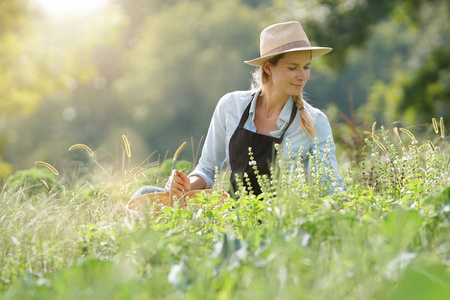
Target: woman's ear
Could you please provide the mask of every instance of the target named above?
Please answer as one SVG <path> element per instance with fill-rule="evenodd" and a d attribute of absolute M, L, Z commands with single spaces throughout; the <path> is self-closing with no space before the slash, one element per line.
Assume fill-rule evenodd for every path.
<path fill-rule="evenodd" d="M 264 72 L 270 76 L 271 74 L 271 65 L 269 61 L 266 61 L 263 65 L 262 67 Z"/>

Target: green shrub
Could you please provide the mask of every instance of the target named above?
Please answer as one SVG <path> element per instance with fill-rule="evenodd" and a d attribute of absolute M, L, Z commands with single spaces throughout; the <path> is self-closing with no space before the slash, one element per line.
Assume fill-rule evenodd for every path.
<path fill-rule="evenodd" d="M 146 170 L 146 174 L 155 176 L 168 177 L 170 176 L 173 169 L 181 170 L 185 173 L 187 174 L 193 171 L 193 165 L 191 162 L 184 160 L 176 160 L 174 164 L 173 159 L 167 159 L 162 162 L 159 166 L 150 168 Z"/>
<path fill-rule="evenodd" d="M 203 195 L 189 201 L 195 210 L 181 209 L 177 203 L 172 207 L 164 207 L 161 214 L 144 213 L 137 219 L 128 218 L 125 207 L 128 196 L 146 175 L 149 184 L 155 185 L 168 178 L 173 167 L 189 173 L 193 165 L 187 162 L 168 160 L 154 168 L 124 166 L 118 171 L 107 172 L 101 167 L 92 176 L 79 178 L 70 185 L 68 180 L 60 183 L 54 175 L 44 168 L 18 172 L 10 177 L 0 196 L 0 298 L 6 299 L 239 299 L 446 299 L 450 291 L 450 238 L 450 206 L 449 145 L 444 138 L 419 144 L 409 131 L 397 130 L 404 136 L 391 136 L 387 130 L 375 131 L 373 127 L 360 164 L 353 164 L 342 177 L 347 186 L 344 191 L 328 194 L 321 183 L 327 174 L 326 161 L 311 157 L 309 179 L 305 175 L 300 161 L 278 160 L 279 168 L 272 170 L 272 182 L 261 175 L 259 179 L 265 193 L 258 196 L 242 192 L 239 200 L 229 199 L 217 206 L 223 200 L 217 195 Z M 12 192 L 39 196 L 20 204 Z M 65 194 L 46 193 L 56 190 L 64 186 Z M 244 176 L 239 183 L 246 184 Z"/>
<path fill-rule="evenodd" d="M 11 193 L 21 193 L 21 200 L 26 199 L 33 195 L 36 195 L 42 193 L 46 193 L 59 192 L 62 187 L 57 177 L 50 170 L 46 169 L 33 167 L 33 168 L 25 170 L 21 170 L 16 172 L 7 178 L 5 182 L 5 190 Z"/>

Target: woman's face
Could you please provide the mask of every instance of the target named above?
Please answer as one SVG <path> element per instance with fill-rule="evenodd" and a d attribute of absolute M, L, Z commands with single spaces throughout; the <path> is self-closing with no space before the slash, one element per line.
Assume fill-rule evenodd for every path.
<path fill-rule="evenodd" d="M 276 65 L 269 64 L 271 62 L 266 62 L 264 66 L 264 70 L 269 75 L 269 79 L 272 83 L 271 87 L 282 93 L 290 95 L 300 95 L 304 87 L 310 76 L 310 71 L 311 55 L 310 51 L 298 51 L 296 52 L 288 52 L 280 59 Z"/>

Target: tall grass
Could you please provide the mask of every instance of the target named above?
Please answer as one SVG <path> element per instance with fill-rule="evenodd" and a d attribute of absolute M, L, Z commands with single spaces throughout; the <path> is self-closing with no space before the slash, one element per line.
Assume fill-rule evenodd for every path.
<path fill-rule="evenodd" d="M 79 299 L 84 298 L 113 299 L 350 299 L 446 299 L 450 291 L 450 181 L 448 161 L 450 149 L 441 125 L 434 138 L 420 142 L 407 129 L 387 130 L 374 127 L 368 136 L 361 163 L 342 171 L 346 189 L 334 193 L 326 156 L 317 156 L 315 152 L 310 158 L 311 172 L 307 174 L 300 160 L 290 160 L 289 155 L 282 155 L 272 170 L 272 179 L 263 176 L 259 177 L 264 193 L 257 197 L 242 189 L 239 201 L 231 200 L 218 207 L 219 196 L 201 196 L 190 201 L 200 206 L 199 210 L 183 210 L 176 207 L 166 207 L 160 216 L 148 214 L 135 221 L 128 217 L 125 206 L 132 193 L 143 184 L 162 185 L 161 178 L 155 175 L 155 164 L 132 165 L 130 143 L 124 139 L 125 146 L 123 164 L 113 171 L 96 163 L 96 154 L 90 155 L 84 175 L 75 179 L 64 172 L 52 176 L 55 180 L 44 179 L 33 183 L 35 189 L 28 189 L 26 181 L 20 188 L 7 181 L 0 193 L 0 296 L 4 299 Z M 70 150 L 82 151 L 81 146 Z M 244 177 L 239 184 L 246 185 Z"/>

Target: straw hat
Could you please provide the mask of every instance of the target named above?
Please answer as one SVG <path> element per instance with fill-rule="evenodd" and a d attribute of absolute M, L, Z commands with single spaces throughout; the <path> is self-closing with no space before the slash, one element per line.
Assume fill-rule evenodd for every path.
<path fill-rule="evenodd" d="M 290 22 L 278 23 L 265 28 L 261 33 L 260 40 L 260 57 L 252 60 L 245 61 L 245 63 L 254 66 L 262 66 L 265 61 L 279 54 L 289 52 L 311 50 L 312 58 L 320 56 L 330 52 L 333 48 L 325 47 L 312 47 L 307 36 L 299 22 L 291 21 Z"/>

